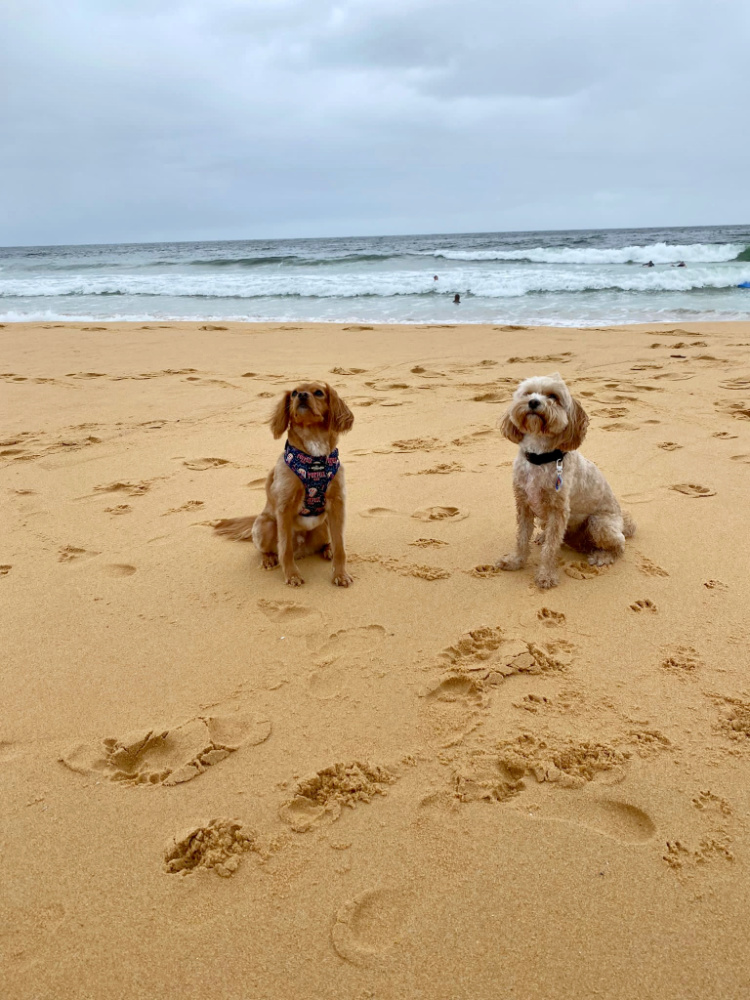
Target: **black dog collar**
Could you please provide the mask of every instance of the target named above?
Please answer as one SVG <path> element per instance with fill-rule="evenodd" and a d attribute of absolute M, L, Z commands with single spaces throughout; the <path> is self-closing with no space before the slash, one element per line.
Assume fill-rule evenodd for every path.
<path fill-rule="evenodd" d="M 540 465 L 561 461 L 565 458 L 566 453 L 558 449 L 550 452 L 540 454 L 528 452 L 524 452 L 525 457 L 531 464 Z"/>

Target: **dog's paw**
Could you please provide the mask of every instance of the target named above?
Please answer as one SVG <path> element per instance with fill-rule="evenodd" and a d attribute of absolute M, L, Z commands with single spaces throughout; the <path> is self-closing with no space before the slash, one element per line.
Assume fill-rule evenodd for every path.
<path fill-rule="evenodd" d="M 535 580 L 536 586 L 541 590 L 548 589 L 558 586 L 559 582 L 559 578 L 556 572 L 549 572 L 540 570 L 537 574 Z"/>
<path fill-rule="evenodd" d="M 320 551 L 320 555 L 323 560 L 330 561 L 332 558 L 332 549 L 330 544 L 326 544 Z"/>
<path fill-rule="evenodd" d="M 334 573 L 333 580 L 333 584 L 340 587 L 349 587 L 353 582 L 353 578 L 345 571 Z"/>
<path fill-rule="evenodd" d="M 519 556 L 514 554 L 510 554 L 502 557 L 497 561 L 495 565 L 497 569 L 509 571 L 513 571 L 521 569 L 525 565 L 525 560 Z"/>
<path fill-rule="evenodd" d="M 588 563 L 593 566 L 605 566 L 614 563 L 617 554 L 607 550 L 597 550 L 588 555 Z"/>
<path fill-rule="evenodd" d="M 262 558 L 262 565 L 263 569 L 268 570 L 275 569 L 278 565 L 279 562 L 277 553 L 263 553 Z"/>
<path fill-rule="evenodd" d="M 544 545 L 545 538 L 545 534 L 543 531 L 534 538 L 534 543 L 540 546 Z"/>
<path fill-rule="evenodd" d="M 294 570 L 290 575 L 286 577 L 285 581 L 286 585 L 293 587 L 298 587 L 304 584 L 304 580 L 298 572 Z"/>

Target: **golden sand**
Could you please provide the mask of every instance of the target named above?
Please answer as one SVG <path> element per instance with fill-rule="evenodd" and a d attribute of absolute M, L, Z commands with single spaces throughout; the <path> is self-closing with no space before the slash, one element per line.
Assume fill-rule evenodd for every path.
<path fill-rule="evenodd" d="M 0 987 L 4 1000 L 506 1000 L 733 1000 L 750 996 L 747 901 L 750 896 L 750 712 L 748 579 L 750 459 L 750 324 L 580 330 L 466 326 L 402 327 L 107 323 L 5 326 L 2 337 L 2 712 L 0 716 Z M 622 560 L 601 571 L 564 548 L 560 588 L 542 594 L 532 584 L 532 568 L 506 575 L 489 568 L 515 537 L 510 465 L 515 451 L 495 427 L 514 386 L 522 377 L 559 370 L 592 417 L 583 453 L 599 464 L 639 527 Z M 353 431 L 340 442 L 349 493 L 347 539 L 354 587 L 335 589 L 323 560 L 304 561 L 305 588 L 286 589 L 279 570 L 263 573 L 254 547 L 214 537 L 212 521 L 261 510 L 264 478 L 281 449 L 264 424 L 274 397 L 299 378 L 330 380 L 356 413 Z"/>

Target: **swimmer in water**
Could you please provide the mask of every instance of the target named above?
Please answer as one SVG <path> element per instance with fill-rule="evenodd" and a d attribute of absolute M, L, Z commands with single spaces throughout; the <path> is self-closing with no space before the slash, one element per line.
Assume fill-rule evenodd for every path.
<path fill-rule="evenodd" d="M 453 301 L 454 304 L 460 304 L 460 295 L 459 293 L 455 293 Z"/>

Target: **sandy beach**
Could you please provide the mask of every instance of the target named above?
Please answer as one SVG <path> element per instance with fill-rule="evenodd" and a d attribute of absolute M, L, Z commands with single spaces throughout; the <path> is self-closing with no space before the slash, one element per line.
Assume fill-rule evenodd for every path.
<path fill-rule="evenodd" d="M 750 323 L 531 330 L 517 327 L 83 322 L 5 325 L 0 331 L 3 357 L 1 467 L 0 978 L 4 1000 L 591 1000 L 739 1000 L 750 995 L 747 901 L 750 895 L 750 698 L 747 583 L 750 470 Z M 488 568 L 513 545 L 515 521 L 510 472 L 515 450 L 496 427 L 518 380 L 560 371 L 592 419 L 582 452 L 598 464 L 638 526 L 622 560 L 601 570 L 564 548 L 560 587 L 542 593 L 533 586 L 533 567 L 511 574 Z M 266 426 L 273 400 L 300 379 L 328 380 L 351 406 L 356 423 L 339 444 L 348 487 L 347 543 L 353 587 L 333 588 L 327 562 L 306 559 L 302 589 L 286 588 L 279 570 L 264 573 L 254 546 L 216 537 L 213 522 L 262 510 L 264 479 L 281 450 Z"/>

